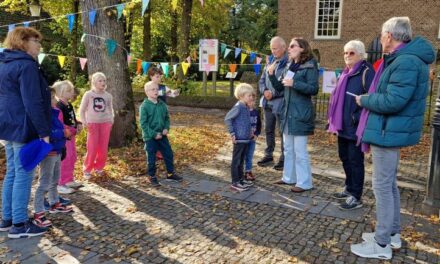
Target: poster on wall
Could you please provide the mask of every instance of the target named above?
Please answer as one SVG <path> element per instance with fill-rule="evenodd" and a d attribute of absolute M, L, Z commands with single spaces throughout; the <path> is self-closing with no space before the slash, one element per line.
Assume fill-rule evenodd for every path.
<path fill-rule="evenodd" d="M 217 71 L 218 67 L 218 40 L 216 39 L 200 39 L 199 42 L 199 71 L 209 72 L 212 71 Z"/>
<path fill-rule="evenodd" d="M 322 84 L 323 89 L 323 93 L 332 93 L 332 92 L 336 87 L 337 80 L 335 71 L 324 71 L 323 76 L 323 86 Z"/>

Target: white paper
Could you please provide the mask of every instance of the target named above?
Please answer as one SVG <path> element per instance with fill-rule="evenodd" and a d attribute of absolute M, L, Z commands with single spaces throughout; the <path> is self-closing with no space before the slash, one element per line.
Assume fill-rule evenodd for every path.
<path fill-rule="evenodd" d="M 354 97 L 359 96 L 357 95 L 347 91 L 346 94 L 350 95 Z"/>
<path fill-rule="evenodd" d="M 289 70 L 286 74 L 284 78 L 285 79 L 293 79 L 293 78 L 295 74 L 295 73 Z"/>

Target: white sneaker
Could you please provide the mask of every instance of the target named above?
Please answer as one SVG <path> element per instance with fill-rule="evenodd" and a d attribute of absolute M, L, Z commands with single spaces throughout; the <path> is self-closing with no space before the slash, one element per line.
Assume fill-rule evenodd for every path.
<path fill-rule="evenodd" d="M 64 185 L 58 185 L 57 188 L 58 193 L 63 194 L 70 194 L 75 192 L 75 189 L 73 189 Z"/>
<path fill-rule="evenodd" d="M 75 189 L 79 188 L 83 186 L 83 184 L 78 182 L 72 181 L 73 182 L 69 182 L 65 184 L 67 187 Z"/>
<path fill-rule="evenodd" d="M 401 238 L 400 239 L 400 234 L 396 234 L 393 236 L 391 236 L 391 248 L 394 249 L 400 249 L 402 245 Z M 375 241 L 375 237 L 374 239 L 375 234 L 374 232 L 372 233 L 362 233 L 362 239 L 365 241 Z"/>
<path fill-rule="evenodd" d="M 361 257 L 368 258 L 389 259 L 393 258 L 392 257 L 392 250 L 390 244 L 386 245 L 383 249 L 376 241 L 364 241 L 364 242 L 357 244 L 355 244 L 351 245 L 351 252 Z"/>

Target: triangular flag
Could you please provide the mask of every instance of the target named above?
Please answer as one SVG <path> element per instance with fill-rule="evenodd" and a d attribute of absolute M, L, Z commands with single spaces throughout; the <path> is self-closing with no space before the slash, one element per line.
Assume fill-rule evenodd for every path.
<path fill-rule="evenodd" d="M 127 64 L 129 65 L 131 62 L 131 56 L 129 53 L 127 56 Z"/>
<path fill-rule="evenodd" d="M 197 50 L 194 50 L 193 53 L 193 60 L 197 60 L 197 56 L 198 58 L 197 54 Z"/>
<path fill-rule="evenodd" d="M 95 21 L 96 15 L 96 10 L 92 10 L 90 11 L 89 12 L 89 21 L 90 25 L 92 25 L 93 26 Z"/>
<path fill-rule="evenodd" d="M 83 42 L 84 42 L 86 36 L 87 35 L 83 33 L 80 41 Z"/>
<path fill-rule="evenodd" d="M 241 51 L 241 49 L 239 48 L 235 48 L 235 58 L 236 58 L 240 55 Z"/>
<path fill-rule="evenodd" d="M 141 73 L 142 65 L 142 60 L 138 59 L 137 59 L 137 69 L 136 73 L 139 74 Z"/>
<path fill-rule="evenodd" d="M 112 39 L 108 39 L 105 41 L 107 48 L 108 54 L 111 58 L 116 49 L 116 41 Z"/>
<path fill-rule="evenodd" d="M 143 16 L 148 6 L 149 2 L 149 0 L 142 0 L 142 16 Z"/>
<path fill-rule="evenodd" d="M 125 8 L 125 4 L 123 3 L 124 4 L 120 4 L 116 6 L 117 10 L 118 21 L 121 17 L 124 9 Z"/>
<path fill-rule="evenodd" d="M 256 76 L 258 76 L 260 72 L 261 68 L 261 64 L 255 64 L 253 65 Z"/>
<path fill-rule="evenodd" d="M 257 57 L 256 60 L 256 64 L 261 64 L 262 58 L 261 57 Z"/>
<path fill-rule="evenodd" d="M 174 10 L 176 10 L 177 6 L 177 0 L 172 0 L 171 3 L 173 11 Z"/>
<path fill-rule="evenodd" d="M 200 0 L 202 8 L 203 6 L 204 8 L 204 0 Z"/>
<path fill-rule="evenodd" d="M 24 27 L 27 28 L 28 28 L 30 23 L 28 20 L 27 22 L 23 22 Z"/>
<path fill-rule="evenodd" d="M 162 70 L 167 78 L 169 74 L 169 63 L 160 63 L 160 65 L 162 69 Z"/>
<path fill-rule="evenodd" d="M 224 53 L 227 46 L 226 44 L 222 43 L 221 44 L 221 54 L 223 54 Z"/>
<path fill-rule="evenodd" d="M 174 64 L 173 67 L 173 71 L 174 75 L 177 74 L 177 64 Z"/>
<path fill-rule="evenodd" d="M 256 53 L 252 52 L 251 51 L 250 58 L 250 62 L 253 63 L 256 57 Z"/>
<path fill-rule="evenodd" d="M 84 70 L 85 69 L 86 61 L 87 63 L 87 58 L 79 58 L 81 69 Z"/>
<path fill-rule="evenodd" d="M 8 27 L 8 32 L 9 32 L 15 29 L 15 24 L 9 24 Z"/>
<path fill-rule="evenodd" d="M 321 66 L 319 69 L 319 76 L 323 76 L 324 70 L 323 66 L 322 68 Z"/>
<path fill-rule="evenodd" d="M 242 53 L 241 56 L 241 64 L 243 64 L 247 56 L 247 54 L 246 53 Z"/>
<path fill-rule="evenodd" d="M 229 71 L 233 73 L 235 73 L 237 68 L 237 64 L 229 64 Z"/>
<path fill-rule="evenodd" d="M 182 64 L 183 74 L 186 75 L 189 67 L 191 65 L 188 63 L 184 62 L 180 63 Z"/>
<path fill-rule="evenodd" d="M 224 58 L 226 58 L 231 51 L 231 49 L 227 48 L 225 49 Z"/>
<path fill-rule="evenodd" d="M 186 60 L 190 65 L 191 63 L 191 56 L 188 56 L 186 59 Z"/>
<path fill-rule="evenodd" d="M 335 70 L 336 78 L 338 79 L 341 73 L 342 73 L 342 69 L 340 68 L 336 68 Z"/>
<path fill-rule="evenodd" d="M 75 14 L 70 14 L 66 15 L 66 16 L 68 20 L 69 32 L 71 33 L 73 29 L 75 18 Z"/>
<path fill-rule="evenodd" d="M 40 65 L 43 61 L 46 55 L 45 53 L 40 53 L 38 56 L 38 61 Z"/>
<path fill-rule="evenodd" d="M 62 69 L 64 67 L 65 59 L 67 57 L 59 55 L 58 56 L 58 60 L 61 67 Z"/>
<path fill-rule="evenodd" d="M 147 74 L 147 72 L 150 66 L 150 63 L 145 61 L 142 61 L 142 64 L 143 74 Z"/>

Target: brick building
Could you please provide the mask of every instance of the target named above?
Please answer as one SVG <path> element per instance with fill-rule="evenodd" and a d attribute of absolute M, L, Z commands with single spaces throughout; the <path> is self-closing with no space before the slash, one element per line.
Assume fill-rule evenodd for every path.
<path fill-rule="evenodd" d="M 344 63 L 342 53 L 344 44 L 353 39 L 360 39 L 365 45 L 371 61 L 380 57 L 381 48 L 377 38 L 380 33 L 383 22 L 394 16 L 408 16 L 411 20 L 414 35 L 421 35 L 429 39 L 438 51 L 440 47 L 440 0 L 312 0 L 279 0 L 278 5 L 278 34 L 289 42 L 292 37 L 299 36 L 307 39 L 319 55 L 321 66 L 329 68 L 342 67 Z"/>

